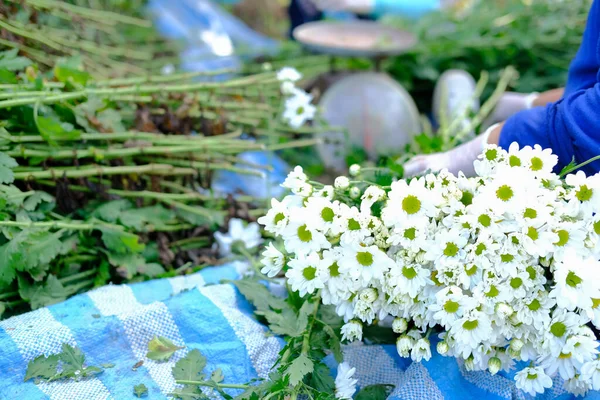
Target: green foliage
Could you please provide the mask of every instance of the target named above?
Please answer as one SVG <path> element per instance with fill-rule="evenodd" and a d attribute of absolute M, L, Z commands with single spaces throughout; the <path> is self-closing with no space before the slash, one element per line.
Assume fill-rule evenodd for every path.
<path fill-rule="evenodd" d="M 41 355 L 29 362 L 25 376 L 24 381 L 32 379 L 39 380 L 47 382 L 64 379 L 72 379 L 77 380 L 102 373 L 104 369 L 94 366 L 85 366 L 85 357 L 79 348 L 70 345 L 66 343 L 62 345 L 62 352 L 49 356 Z"/>
<path fill-rule="evenodd" d="M 289 376 L 290 384 L 294 386 L 298 385 L 303 379 L 306 375 L 311 374 L 314 370 L 314 364 L 312 360 L 308 358 L 307 354 L 300 354 L 300 356 L 294 359 L 289 365 L 286 369 L 286 374 Z"/>
<path fill-rule="evenodd" d="M 393 390 L 395 386 L 386 384 L 377 384 L 375 385 L 367 386 L 355 395 L 355 400 L 386 400 Z"/>
<path fill-rule="evenodd" d="M 152 360 L 159 361 L 167 361 L 177 350 L 184 349 L 176 345 L 171 341 L 164 337 L 159 337 L 155 336 L 148 344 L 148 351 L 146 357 Z"/>

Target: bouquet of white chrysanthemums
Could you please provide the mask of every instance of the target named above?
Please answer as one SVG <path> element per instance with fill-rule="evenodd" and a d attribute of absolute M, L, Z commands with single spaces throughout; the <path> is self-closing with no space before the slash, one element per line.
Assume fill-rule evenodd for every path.
<path fill-rule="evenodd" d="M 294 193 L 280 201 L 272 200 L 272 209 L 258 221 L 284 242 L 282 250 L 271 244 L 263 254 L 264 274 L 274 277 L 283 270 L 290 286 L 302 295 L 319 293 L 323 303 L 333 305 L 346 322 L 341 331 L 347 341 L 362 340 L 363 325 L 393 319 L 392 328 L 398 335 L 397 350 L 400 355 L 418 361 L 431 358 L 430 334 L 439 334 L 437 353 L 462 359 L 467 370 L 489 370 L 492 374 L 513 368 L 516 360 L 532 362 L 515 376 L 517 387 L 531 394 L 540 393 L 552 386 L 556 374 L 564 379 L 566 390 L 578 394 L 600 387 L 600 363 L 595 335 L 589 324 L 600 325 L 600 176 L 587 177 L 582 171 L 562 179 L 552 171 L 558 159 L 551 151 L 528 147 L 521 149 L 514 145 L 507 151 L 490 145 L 475 163 L 477 177 L 454 176 L 446 171 L 408 180 L 398 180 L 385 187 L 362 181 L 360 167 L 352 166 L 350 173 L 356 178 L 338 177 L 332 187 L 309 181 L 299 166 L 289 174 L 283 185 Z"/>

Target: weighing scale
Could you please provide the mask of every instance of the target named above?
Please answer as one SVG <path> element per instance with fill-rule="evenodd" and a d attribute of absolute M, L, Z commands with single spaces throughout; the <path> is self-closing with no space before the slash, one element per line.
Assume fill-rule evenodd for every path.
<path fill-rule="evenodd" d="M 348 132 L 330 132 L 323 135 L 323 143 L 317 147 L 320 156 L 326 167 L 340 172 L 346 170 L 346 156 L 352 147 L 360 147 L 364 149 L 371 160 L 375 161 L 379 156 L 394 155 L 403 151 L 414 135 L 419 134 L 421 129 L 419 113 L 413 99 L 401 85 L 386 74 L 380 71 L 380 63 L 384 58 L 401 54 L 415 45 L 417 41 L 412 34 L 370 21 L 347 21 L 343 22 L 320 21 L 303 24 L 293 31 L 293 37 L 311 51 L 332 55 L 332 69 L 325 78 L 331 84 L 326 84 L 318 103 L 324 118 L 328 124 L 345 128 Z M 375 60 L 375 72 L 337 73 L 334 69 L 334 57 L 365 57 Z"/>

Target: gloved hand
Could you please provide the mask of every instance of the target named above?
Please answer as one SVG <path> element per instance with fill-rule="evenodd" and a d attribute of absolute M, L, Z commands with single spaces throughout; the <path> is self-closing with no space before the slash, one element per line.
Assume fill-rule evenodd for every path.
<path fill-rule="evenodd" d="M 368 14 L 372 13 L 375 8 L 375 0 L 312 0 L 314 4 L 319 10 L 324 11 L 337 12 L 341 11 L 345 11 L 350 12 L 356 14 Z"/>
<path fill-rule="evenodd" d="M 484 150 L 488 142 L 488 138 L 493 130 L 497 125 L 494 125 L 482 134 L 467 142 L 451 150 L 441 153 L 426 155 L 418 155 L 407 162 L 404 166 L 404 177 L 409 178 L 427 172 L 438 172 L 445 168 L 456 176 L 460 170 L 468 177 L 476 175 L 473 163 Z"/>
<path fill-rule="evenodd" d="M 533 107 L 533 103 L 539 95 L 539 93 L 524 94 L 512 92 L 506 92 L 501 97 L 492 113 L 482 125 L 482 129 L 487 129 L 492 125 L 506 120 L 513 115 L 523 110 L 529 109 Z"/>

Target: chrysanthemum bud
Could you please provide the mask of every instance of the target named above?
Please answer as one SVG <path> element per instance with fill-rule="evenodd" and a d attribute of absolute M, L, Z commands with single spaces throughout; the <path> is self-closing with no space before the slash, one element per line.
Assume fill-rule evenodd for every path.
<path fill-rule="evenodd" d="M 359 295 L 359 299 L 368 303 L 372 303 L 377 299 L 378 295 L 378 293 L 376 289 L 372 288 L 368 288 L 363 290 L 362 290 Z"/>
<path fill-rule="evenodd" d="M 447 354 L 449 350 L 449 346 L 447 342 L 445 341 L 439 341 L 436 348 L 438 353 L 441 355 L 443 355 Z"/>
<path fill-rule="evenodd" d="M 509 348 L 514 351 L 518 352 L 523 348 L 524 344 L 525 343 L 521 340 L 517 338 L 514 338 L 511 342 Z"/>
<path fill-rule="evenodd" d="M 361 195 L 361 191 L 358 187 L 354 186 L 350 188 L 350 193 L 349 193 L 351 198 L 356 199 L 360 197 Z"/>
<path fill-rule="evenodd" d="M 426 252 L 422 251 L 418 253 L 417 253 L 414 258 L 416 263 L 421 264 L 422 264 L 426 263 L 427 259 L 426 258 Z"/>
<path fill-rule="evenodd" d="M 497 374 L 502 367 L 502 363 L 500 359 L 496 357 L 493 357 L 489 359 L 488 364 L 488 369 L 492 376 L 493 375 Z"/>
<path fill-rule="evenodd" d="M 475 365 L 474 358 L 471 356 L 465 360 L 464 365 L 466 370 L 468 371 L 472 371 L 475 369 Z"/>
<path fill-rule="evenodd" d="M 352 320 L 342 326 L 341 330 L 342 336 L 342 340 L 350 342 L 357 340 L 362 340 L 363 330 L 363 326 L 361 322 L 357 320 Z"/>
<path fill-rule="evenodd" d="M 410 352 L 414 345 L 414 340 L 410 337 L 406 335 L 402 335 L 397 339 L 396 343 L 397 351 L 400 356 L 400 357 L 407 358 L 410 356 Z"/>
<path fill-rule="evenodd" d="M 354 164 L 350 166 L 349 170 L 349 174 L 352 176 L 356 176 L 360 174 L 361 170 L 361 166 L 358 164 Z"/>
<path fill-rule="evenodd" d="M 350 184 L 349 179 L 345 176 L 340 176 L 335 179 L 334 184 L 335 188 L 344 190 L 348 188 Z"/>
<path fill-rule="evenodd" d="M 406 319 L 402 318 L 395 318 L 392 324 L 392 331 L 398 334 L 402 333 L 406 331 L 408 326 Z"/>
<path fill-rule="evenodd" d="M 272 64 L 268 62 L 266 62 L 261 65 L 261 66 L 264 72 L 265 71 L 270 71 L 274 68 L 272 68 Z"/>
<path fill-rule="evenodd" d="M 496 313 L 503 319 L 504 319 L 511 316 L 514 312 L 513 308 L 509 305 L 501 302 L 496 305 Z"/>

